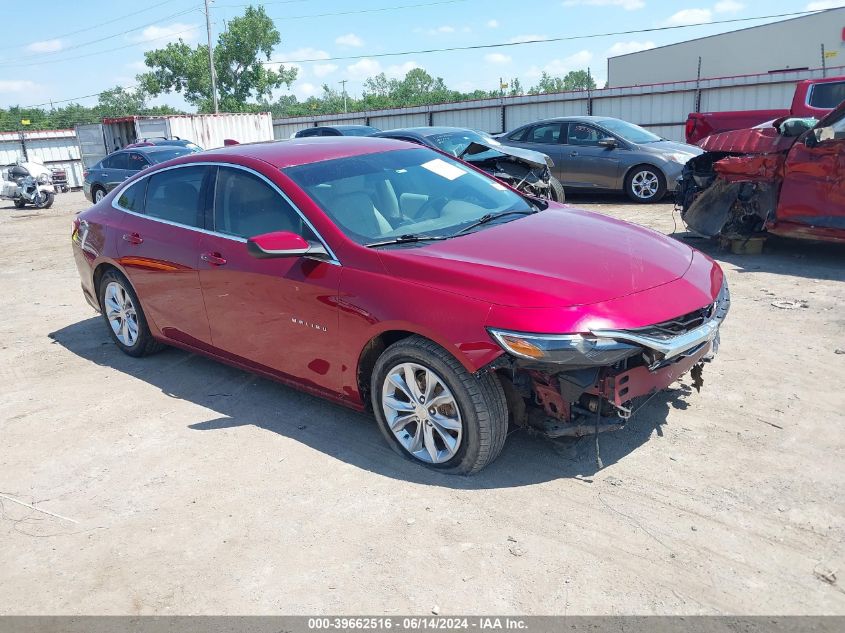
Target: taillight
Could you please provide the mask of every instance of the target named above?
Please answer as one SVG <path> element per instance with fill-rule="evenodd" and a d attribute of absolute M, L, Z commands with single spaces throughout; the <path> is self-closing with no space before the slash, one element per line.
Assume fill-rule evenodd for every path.
<path fill-rule="evenodd" d="M 687 142 L 691 143 L 694 141 L 693 136 L 696 126 L 696 121 L 692 118 L 688 118 L 686 122 L 685 129 L 685 134 Z"/>
<path fill-rule="evenodd" d="M 90 172 L 86 170 L 84 171 L 83 172 L 83 179 L 86 179 L 88 177 L 89 173 Z"/>
<path fill-rule="evenodd" d="M 79 231 L 80 227 L 80 220 L 77 216 L 72 219 L 72 239 L 76 237 Z"/>

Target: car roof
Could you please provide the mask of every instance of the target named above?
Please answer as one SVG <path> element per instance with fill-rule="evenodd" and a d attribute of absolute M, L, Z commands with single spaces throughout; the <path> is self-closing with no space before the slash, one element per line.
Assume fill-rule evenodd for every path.
<path fill-rule="evenodd" d="M 353 125 L 351 124 L 349 125 L 322 126 L 320 127 L 328 127 L 333 128 L 337 130 L 358 129 L 364 128 L 369 129 L 376 129 L 371 126 L 367 125 Z"/>
<path fill-rule="evenodd" d="M 403 133 L 414 134 L 423 137 L 427 137 L 447 133 L 477 132 L 468 128 L 441 126 L 422 126 L 418 127 L 399 128 L 385 131 L 384 133 L 390 134 L 397 133 Z"/>
<path fill-rule="evenodd" d="M 141 146 L 122 149 L 108 155 L 112 155 L 116 153 L 128 152 L 151 153 L 155 153 L 167 151 L 172 151 L 180 149 L 187 149 L 183 146 L 179 145 L 141 145 Z"/>
<path fill-rule="evenodd" d="M 613 117 L 582 115 L 555 117 L 531 122 L 519 127 L 525 127 L 529 125 L 535 125 L 556 122 L 570 122 L 599 123 L 610 120 L 617 120 Z"/>
<path fill-rule="evenodd" d="M 213 159 L 225 160 L 231 157 L 244 157 L 258 159 L 281 169 L 316 162 L 402 149 L 407 149 L 411 147 L 409 143 L 391 139 L 372 137 L 331 136 L 323 137 L 300 138 L 235 145 L 191 155 L 194 160 L 200 155 Z"/>

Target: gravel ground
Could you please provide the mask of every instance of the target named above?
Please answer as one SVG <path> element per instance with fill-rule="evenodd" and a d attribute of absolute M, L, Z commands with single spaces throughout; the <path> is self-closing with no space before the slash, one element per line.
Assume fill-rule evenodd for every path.
<path fill-rule="evenodd" d="M 39 211 L 0 206 L 0 588 L 1 614 L 279 614 L 332 613 L 601 614 L 845 614 L 845 450 L 845 353 L 845 260 L 845 247 L 770 241 L 761 257 L 721 254 L 707 242 L 690 241 L 722 262 L 731 283 L 734 307 L 723 329 L 721 353 L 705 370 L 702 393 L 692 391 L 688 380 L 650 401 L 622 431 L 601 436 L 602 471 L 596 469 L 593 439 L 553 441 L 516 431 L 497 462 L 474 478 L 445 477 L 395 457 L 370 418 L 189 353 L 171 350 L 140 361 L 120 354 L 82 296 L 69 245 L 71 215 L 87 205 L 80 193 L 59 195 L 54 209 Z M 635 206 L 620 198 L 572 198 L 572 203 L 671 233 L 674 227 L 671 204 Z"/>

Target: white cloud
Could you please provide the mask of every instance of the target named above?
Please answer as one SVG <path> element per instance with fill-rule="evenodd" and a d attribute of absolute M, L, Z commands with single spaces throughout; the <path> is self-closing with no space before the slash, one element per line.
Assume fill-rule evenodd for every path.
<path fill-rule="evenodd" d="M 335 41 L 336 45 L 351 47 L 361 47 L 364 45 L 364 41 L 360 37 L 353 33 L 349 33 L 336 38 Z"/>
<path fill-rule="evenodd" d="M 488 28 L 494 29 L 499 27 L 499 22 L 494 19 L 490 19 L 486 24 Z"/>
<path fill-rule="evenodd" d="M 513 60 L 510 56 L 500 53 L 492 53 L 485 55 L 484 59 L 489 63 L 494 64 L 505 64 L 509 63 Z"/>
<path fill-rule="evenodd" d="M 382 70 L 380 63 L 378 61 L 367 58 L 363 58 L 357 62 L 346 67 L 350 79 L 357 80 L 363 80 L 371 76 L 379 74 Z"/>
<path fill-rule="evenodd" d="M 580 5 L 589 6 L 608 6 L 619 7 L 628 11 L 641 9 L 645 7 L 645 2 L 642 0 L 566 0 L 562 3 L 564 7 L 571 7 Z"/>
<path fill-rule="evenodd" d="M 606 53 L 607 57 L 619 56 L 650 49 L 655 48 L 655 43 L 651 41 L 642 42 L 636 41 L 629 41 L 625 42 L 618 42 L 611 46 Z"/>
<path fill-rule="evenodd" d="M 63 42 L 59 39 L 49 39 L 51 40 L 37 41 L 27 45 L 26 50 L 35 53 L 48 53 L 60 51 L 63 47 Z"/>
<path fill-rule="evenodd" d="M 158 48 L 181 39 L 186 42 L 192 42 L 197 40 L 199 35 L 199 25 L 176 22 L 166 26 L 150 26 L 144 29 L 138 34 L 130 38 L 133 41 L 139 43 L 150 44 L 149 48 Z"/>
<path fill-rule="evenodd" d="M 735 13 L 741 11 L 746 8 L 744 4 L 735 0 L 721 0 L 715 4 L 714 9 L 716 13 Z"/>
<path fill-rule="evenodd" d="M 508 43 L 519 43 L 533 41 L 541 41 L 549 39 L 547 35 L 527 34 L 525 35 L 519 35 L 508 40 Z"/>
<path fill-rule="evenodd" d="M 41 86 L 30 80 L 0 80 L 0 93 L 5 92 L 30 92 L 40 90 Z"/>
<path fill-rule="evenodd" d="M 388 78 L 397 78 L 399 79 L 404 78 L 407 73 L 412 69 L 421 67 L 414 61 L 410 61 L 402 64 L 393 65 L 389 66 L 384 70 L 385 74 Z"/>
<path fill-rule="evenodd" d="M 430 35 L 434 35 L 447 34 L 455 32 L 455 27 L 448 25 L 443 25 L 433 29 L 429 29 L 426 33 Z"/>
<path fill-rule="evenodd" d="M 330 63 L 324 64 L 314 64 L 313 69 L 314 75 L 318 77 L 324 77 L 334 72 L 338 69 L 337 65 Z"/>
<path fill-rule="evenodd" d="M 712 13 L 710 9 L 704 9 L 695 8 L 691 9 L 684 9 L 677 12 L 664 21 L 663 26 L 684 26 L 704 23 L 708 23 L 712 21 Z"/>
<path fill-rule="evenodd" d="M 845 6 L 845 3 L 840 0 L 821 0 L 808 3 L 806 10 L 811 11 L 830 9 Z"/>
<path fill-rule="evenodd" d="M 298 82 L 293 84 L 292 91 L 298 100 L 305 100 L 309 97 L 314 96 L 322 92 L 320 87 L 308 82 Z"/>

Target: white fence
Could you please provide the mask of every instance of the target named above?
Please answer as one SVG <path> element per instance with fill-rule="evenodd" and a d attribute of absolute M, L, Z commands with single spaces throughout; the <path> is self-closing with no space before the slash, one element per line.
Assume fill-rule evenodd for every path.
<path fill-rule="evenodd" d="M 75 130 L 43 130 L 45 131 L 7 132 L 0 133 L 0 166 L 10 165 L 20 160 L 35 160 L 42 163 L 49 168 L 63 168 L 67 174 L 69 187 L 81 187 L 83 180 L 82 174 L 83 170 Z"/>
<path fill-rule="evenodd" d="M 431 125 L 463 127 L 494 133 L 509 131 L 532 121 L 568 115 L 595 115 L 612 116 L 639 124 L 666 138 L 684 141 L 684 125 L 689 112 L 704 111 L 771 109 L 788 109 L 791 105 L 795 82 L 806 79 L 845 74 L 845 66 L 832 68 L 803 70 L 645 85 L 528 96 L 508 97 L 404 108 L 339 114 L 274 119 L 274 138 L 285 139 L 303 128 L 340 124 L 364 124 L 384 129 Z"/>

